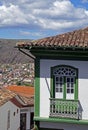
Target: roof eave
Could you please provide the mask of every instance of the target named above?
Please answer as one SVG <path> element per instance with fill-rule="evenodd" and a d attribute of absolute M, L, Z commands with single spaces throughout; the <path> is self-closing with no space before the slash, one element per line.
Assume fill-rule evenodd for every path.
<path fill-rule="evenodd" d="M 31 50 L 38 49 L 51 50 L 76 50 L 74 51 L 78 50 L 76 51 L 80 50 L 84 51 L 88 51 L 88 47 L 83 46 L 85 47 L 81 46 L 31 46 L 28 45 L 24 46 L 18 46 L 18 49 L 24 49 Z"/>

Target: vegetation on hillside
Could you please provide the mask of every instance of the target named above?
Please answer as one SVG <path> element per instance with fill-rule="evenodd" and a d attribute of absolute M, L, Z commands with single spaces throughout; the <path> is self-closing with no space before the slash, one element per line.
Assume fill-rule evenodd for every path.
<path fill-rule="evenodd" d="M 33 60 L 29 57 L 25 55 L 16 48 L 15 49 L 16 43 L 19 41 L 23 41 L 21 40 L 7 39 L 0 39 L 0 64 L 6 64 L 10 63 L 8 64 L 21 63 L 26 63 L 27 62 L 28 64 L 28 61 L 32 61 Z"/>

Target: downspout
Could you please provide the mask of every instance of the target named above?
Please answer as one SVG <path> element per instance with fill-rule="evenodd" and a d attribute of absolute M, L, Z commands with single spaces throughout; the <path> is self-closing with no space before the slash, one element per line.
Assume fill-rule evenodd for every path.
<path fill-rule="evenodd" d="M 45 79 L 47 86 L 50 96 L 51 99 L 53 97 L 49 87 L 49 85 L 46 77 Z"/>

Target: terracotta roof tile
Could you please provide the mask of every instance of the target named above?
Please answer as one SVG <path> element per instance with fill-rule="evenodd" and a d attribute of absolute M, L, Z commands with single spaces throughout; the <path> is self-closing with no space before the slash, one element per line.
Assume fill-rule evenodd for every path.
<path fill-rule="evenodd" d="M 25 42 L 21 42 L 17 43 L 17 47 L 29 47 L 27 46 L 36 47 L 52 47 L 50 48 L 59 47 L 78 47 L 76 48 L 84 47 L 82 48 L 87 47 L 88 49 L 88 27 L 81 29 L 70 32 L 69 32 L 62 34 L 54 36 L 44 38 L 37 40 L 36 40 L 29 42 L 31 41 L 27 42 L 29 41 Z"/>
<path fill-rule="evenodd" d="M 22 101 L 23 101 L 25 106 L 29 105 L 30 106 L 34 106 L 34 87 L 18 86 L 8 86 L 7 89 L 17 94 Z"/>
<path fill-rule="evenodd" d="M 21 100 L 23 101 L 24 105 L 22 106 L 34 106 L 34 96 L 28 97 L 21 95 L 23 96 L 19 95 L 18 95 Z"/>
<path fill-rule="evenodd" d="M 0 106 L 7 102 L 11 99 L 17 95 L 11 91 L 6 89 L 7 88 L 0 88 Z"/>
<path fill-rule="evenodd" d="M 34 96 L 34 87 L 30 87 L 22 86 L 17 86 L 13 85 L 15 86 L 8 86 L 7 89 L 12 91 L 18 94 L 28 97 Z"/>

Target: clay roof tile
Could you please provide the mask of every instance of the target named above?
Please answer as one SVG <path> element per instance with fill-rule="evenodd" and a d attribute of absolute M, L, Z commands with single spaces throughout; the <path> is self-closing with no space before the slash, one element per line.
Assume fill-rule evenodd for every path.
<path fill-rule="evenodd" d="M 84 47 L 88 48 L 88 27 L 81 29 L 70 32 L 69 32 L 62 34 L 54 36 L 44 38 L 36 40 L 34 40 L 30 42 L 22 42 L 17 44 L 18 47 L 26 47 L 30 46 L 34 47 L 38 46 L 36 47 L 48 47 L 46 48 L 50 47 L 53 48 L 54 46 L 59 47 L 65 47 L 63 46 L 68 47 L 81 47 L 85 48 Z"/>

